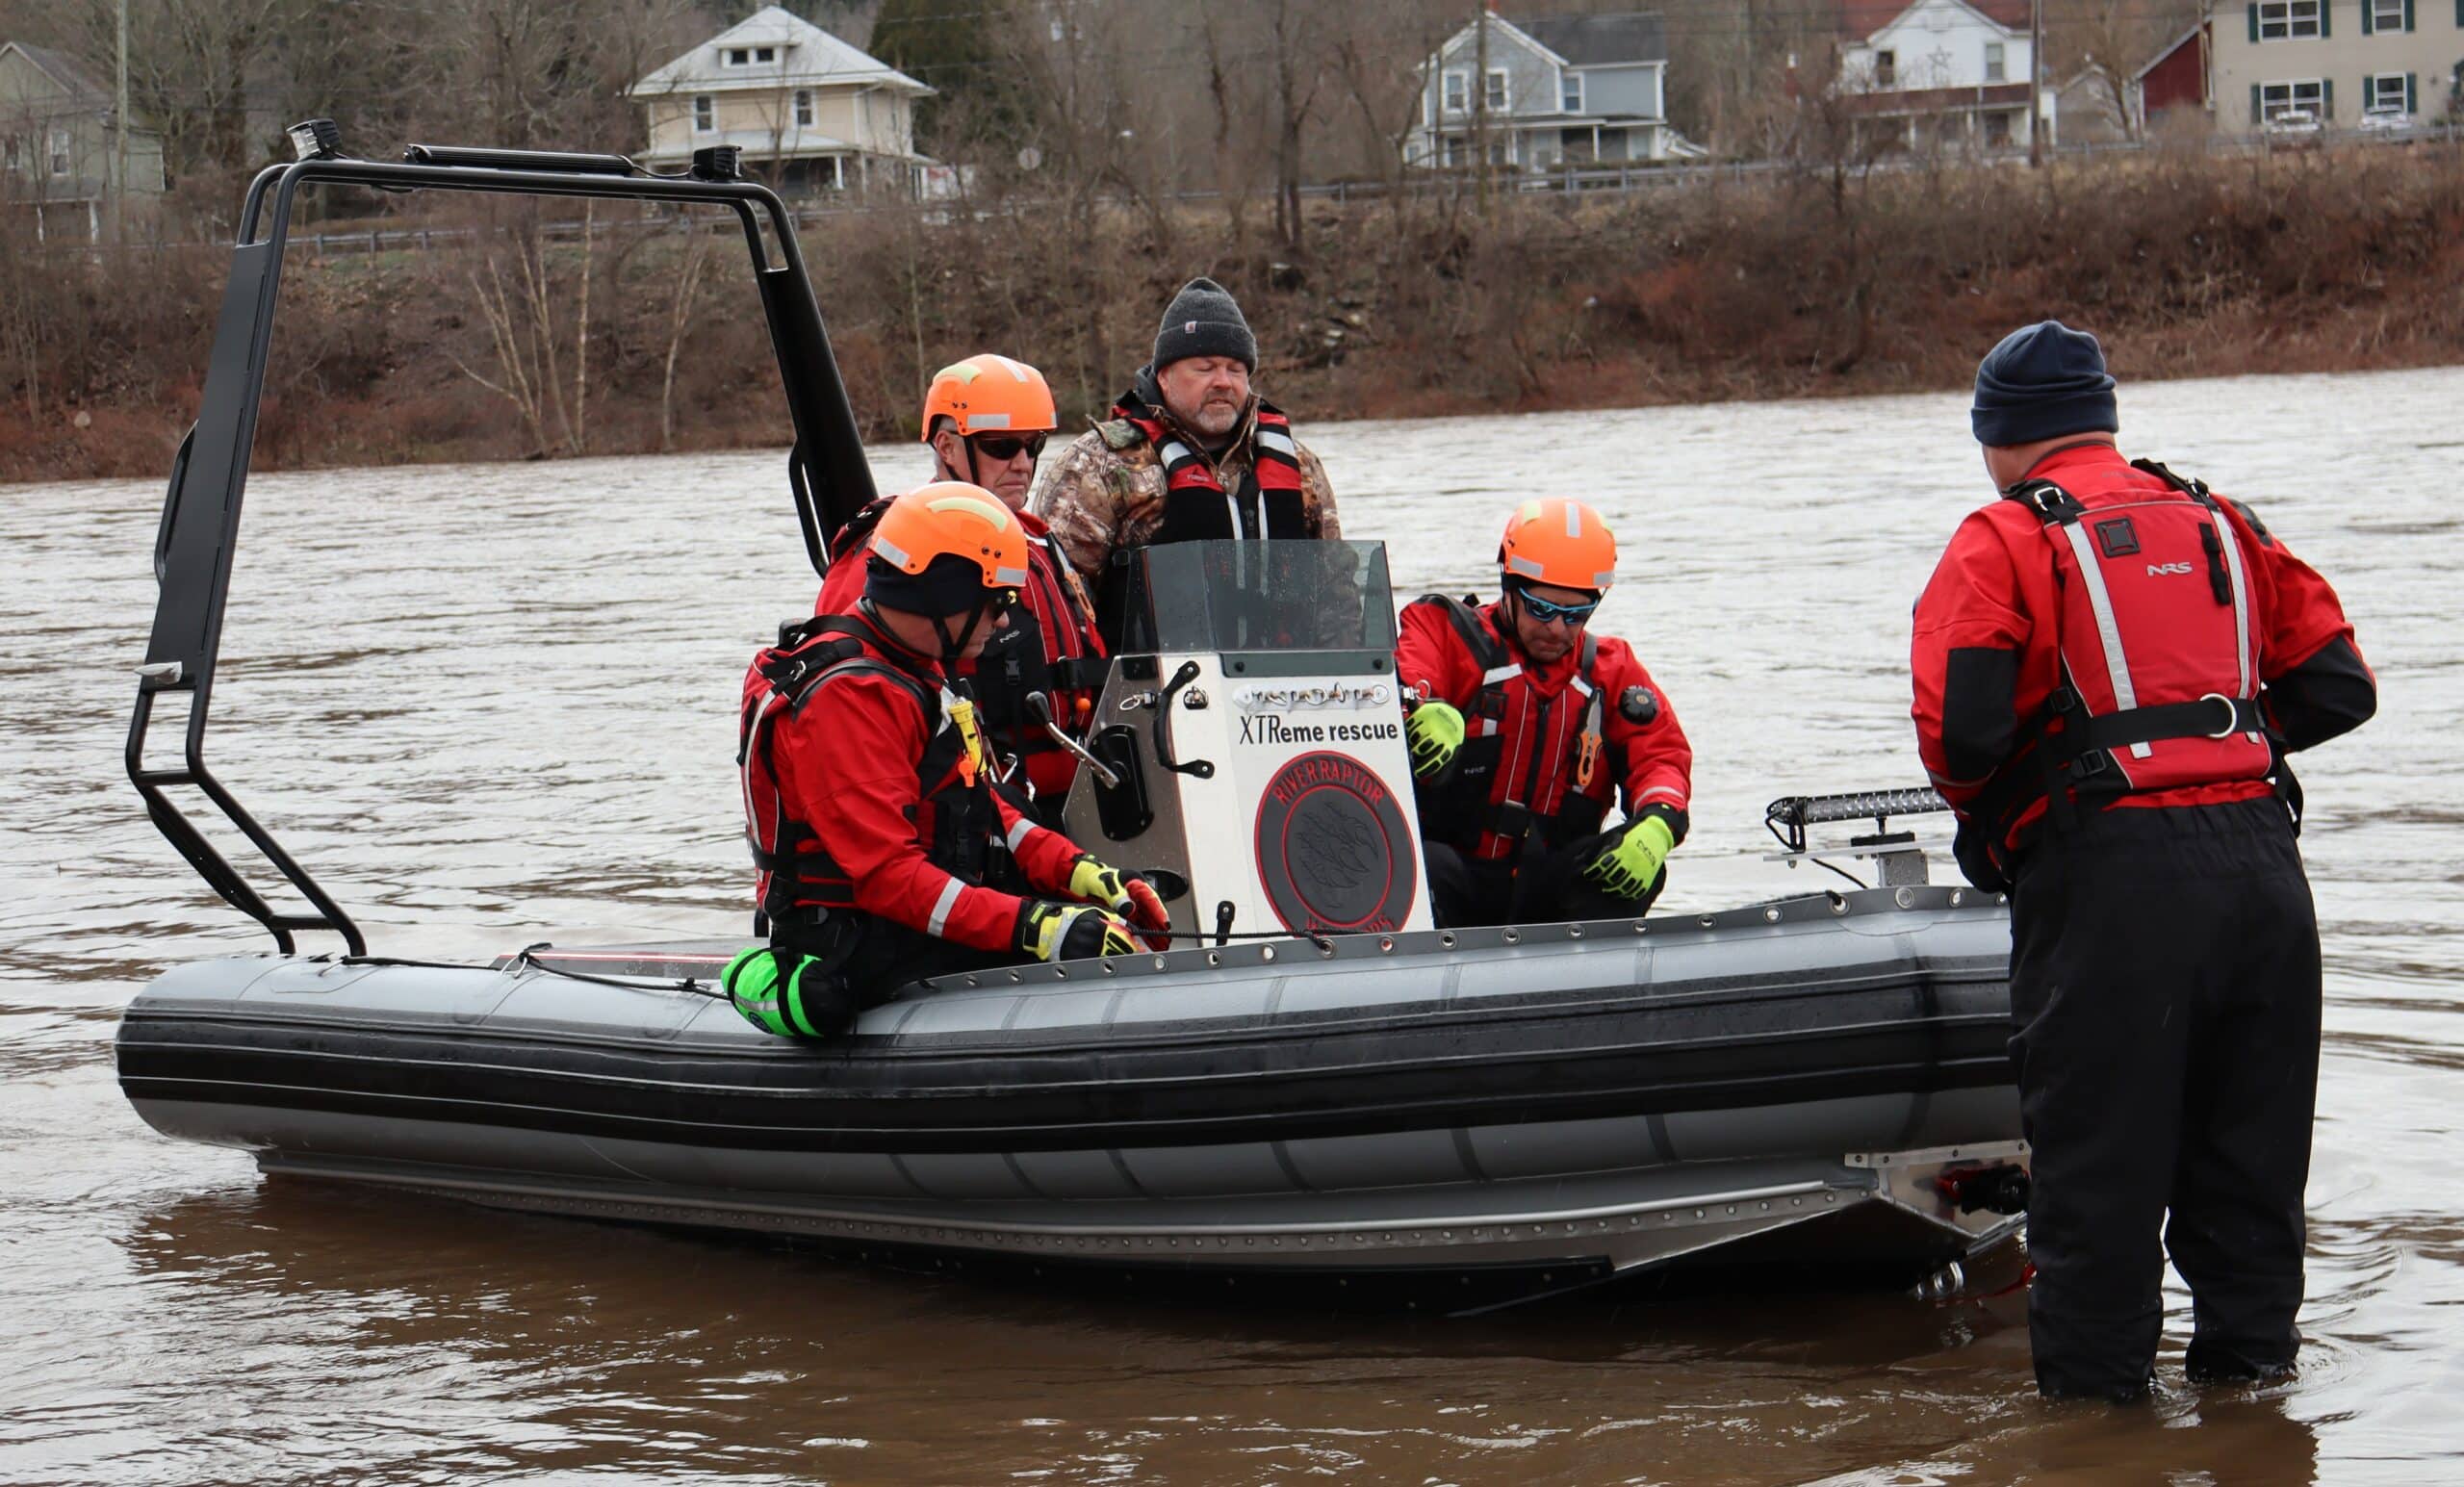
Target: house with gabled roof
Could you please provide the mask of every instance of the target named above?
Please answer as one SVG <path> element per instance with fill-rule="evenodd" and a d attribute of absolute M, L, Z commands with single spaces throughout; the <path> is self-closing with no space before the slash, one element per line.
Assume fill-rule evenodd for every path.
<path fill-rule="evenodd" d="M 2208 93 L 2210 23 L 2201 18 L 2152 51 L 2145 61 L 2124 74 L 2092 60 L 2059 88 L 2057 115 L 2062 135 L 2075 142 L 2105 142 L 2144 138 L 2152 122 L 2170 116 L 2203 116 L 2213 106 Z"/>
<path fill-rule="evenodd" d="M 1666 108 L 1667 39 L 1663 18 L 1651 13 L 1512 19 L 1486 13 L 1450 37 L 1422 64 L 1421 122 L 1405 140 L 1406 164 L 1439 169 L 1474 165 L 1482 139 L 1493 166 L 1537 169 L 1700 158 L 1706 151 L 1682 138 L 1668 122 Z M 1484 76 L 1481 72 L 1482 27 L 1487 29 Z"/>
<path fill-rule="evenodd" d="M 641 163 L 660 170 L 684 167 L 698 149 L 726 144 L 739 149 L 743 166 L 788 191 L 838 191 L 866 186 L 916 191 L 929 161 L 914 150 L 913 103 L 936 90 L 775 4 L 761 10 L 635 82 L 627 92 L 646 110 L 650 143 Z"/>
<path fill-rule="evenodd" d="M 1839 45 L 1839 87 L 1857 111 L 1913 148 L 1947 145 L 1992 149 L 2020 147 L 2028 143 L 2031 98 L 2044 132 L 2043 143 L 2053 143 L 2055 98 L 2040 77 L 2031 42 L 2030 0 L 1835 0 Z"/>
<path fill-rule="evenodd" d="M 102 237 L 116 194 L 149 213 L 166 190 L 163 141 L 159 132 L 131 126 L 123 142 L 116 134 L 114 91 L 81 61 L 54 49 L 11 40 L 0 44 L 0 203 L 32 216 L 38 236 Z"/>

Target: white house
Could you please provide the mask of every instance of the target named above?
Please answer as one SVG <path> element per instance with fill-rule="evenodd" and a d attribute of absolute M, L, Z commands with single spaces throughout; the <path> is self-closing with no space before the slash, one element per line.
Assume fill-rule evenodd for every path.
<path fill-rule="evenodd" d="M 1662 18 L 1656 13 L 1510 20 L 1486 13 L 1450 37 L 1422 65 L 1421 123 L 1404 143 L 1406 164 L 1439 168 L 1468 166 L 1476 160 L 1475 137 L 1485 133 L 1489 157 L 1495 165 L 1537 168 L 1700 157 L 1705 152 L 1670 128 L 1666 116 L 1667 40 Z M 1488 31 L 1485 75 L 1480 78 L 1480 29 Z"/>
<path fill-rule="evenodd" d="M 2027 143 L 2030 97 L 2034 94 L 2047 143 L 2053 142 L 2054 93 L 2038 75 L 2030 43 L 2030 0 L 1841 0 L 1840 86 L 1854 97 L 1860 112 L 1903 132 L 1910 147 L 1948 144 L 1996 149 Z"/>
<path fill-rule="evenodd" d="M 913 149 L 913 101 L 936 90 L 777 6 L 769 6 L 637 81 L 628 90 L 647 111 L 650 145 L 641 161 L 652 167 L 673 169 L 688 165 L 694 150 L 716 145 L 737 146 L 747 168 L 762 172 L 787 190 L 842 190 L 859 184 L 894 185 L 913 192 L 928 162 Z"/>

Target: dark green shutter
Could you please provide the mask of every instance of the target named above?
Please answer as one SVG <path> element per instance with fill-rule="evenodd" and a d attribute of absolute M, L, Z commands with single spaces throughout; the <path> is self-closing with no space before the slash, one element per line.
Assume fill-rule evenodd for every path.
<path fill-rule="evenodd" d="M 2253 1 L 2246 6 L 2246 14 L 2248 30 L 2248 39 L 2253 43 L 2259 42 L 2260 37 L 2258 12 L 2258 5 Z M 2460 18 L 2464 18 L 2464 0 L 2457 0 Z"/>
<path fill-rule="evenodd" d="M 2250 86 L 2250 120 L 2254 127 L 2264 123 L 2261 85 L 2255 83 Z"/>
<path fill-rule="evenodd" d="M 2376 80 L 2374 75 L 2365 74 L 2363 81 L 2363 90 L 2362 100 L 2365 116 L 2376 106 Z"/>
<path fill-rule="evenodd" d="M 2330 121 L 2334 116 L 2334 98 L 2332 78 L 2328 78 L 2322 81 L 2322 122 Z"/>
<path fill-rule="evenodd" d="M 2403 30 L 2407 33 L 2412 33 L 2415 29 L 2415 0 L 2404 0 L 2403 9 Z"/>
<path fill-rule="evenodd" d="M 2411 115 L 2418 113 L 2417 92 L 2417 74 L 2408 71 L 2405 75 L 2404 106 L 2406 114 Z"/>
<path fill-rule="evenodd" d="M 2361 34 L 2365 37 L 2374 35 L 2374 8 L 2375 0 L 2361 0 Z"/>
<path fill-rule="evenodd" d="M 2319 18 L 2320 24 L 2319 37 L 2323 39 L 2331 36 L 2331 20 L 2333 0 L 2322 0 L 2319 10 Z M 2364 0 L 2365 6 L 2370 0 Z"/>

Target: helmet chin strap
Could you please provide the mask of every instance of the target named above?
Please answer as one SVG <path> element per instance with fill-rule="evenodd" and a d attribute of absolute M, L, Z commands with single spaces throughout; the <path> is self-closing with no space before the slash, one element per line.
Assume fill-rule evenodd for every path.
<path fill-rule="evenodd" d="M 982 591 L 975 602 L 965 612 L 965 616 L 954 632 L 945 628 L 941 615 L 929 617 L 941 648 L 940 659 L 945 665 L 953 664 L 961 658 L 967 638 L 983 615 L 990 600 L 991 590 Z"/>

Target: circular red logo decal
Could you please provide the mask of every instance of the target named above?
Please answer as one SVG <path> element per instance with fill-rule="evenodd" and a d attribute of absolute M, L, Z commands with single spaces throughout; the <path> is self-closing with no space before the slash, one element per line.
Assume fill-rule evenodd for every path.
<path fill-rule="evenodd" d="M 1284 928 L 1292 932 L 1397 930 L 1415 902 L 1418 872 L 1409 826 L 1395 794 L 1376 774 L 1348 755 L 1322 750 L 1297 756 L 1277 770 L 1261 798 L 1255 828 L 1256 858 L 1270 905 Z"/>

